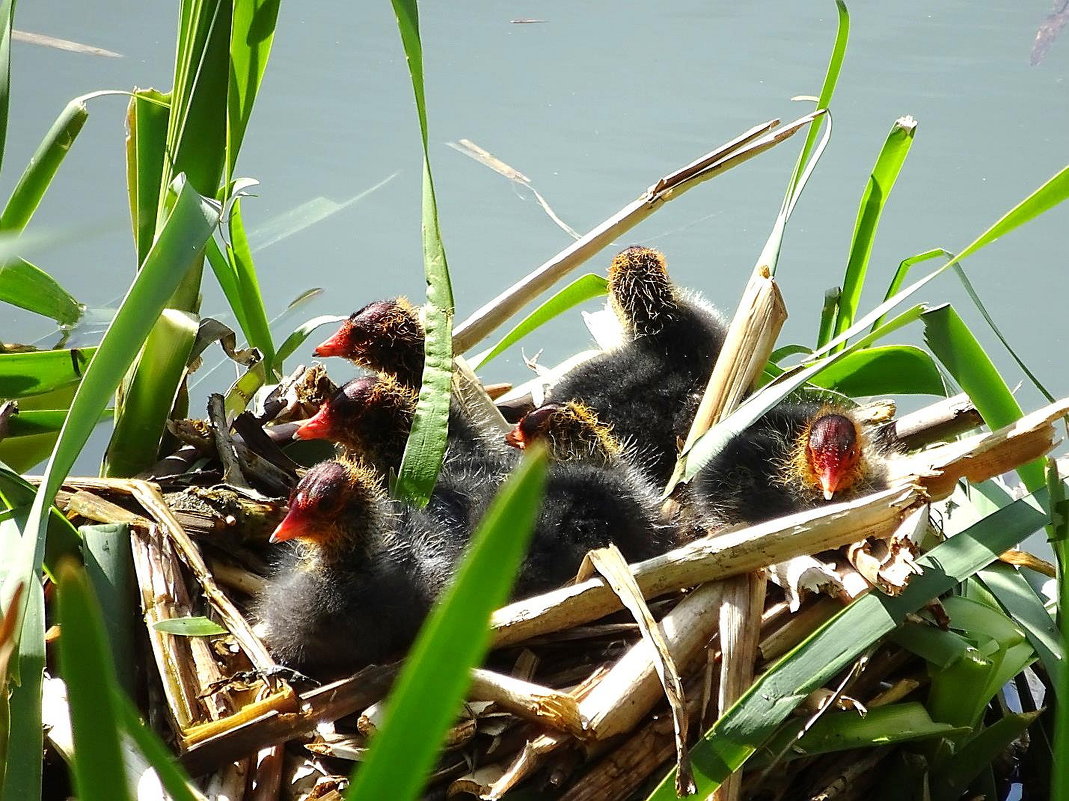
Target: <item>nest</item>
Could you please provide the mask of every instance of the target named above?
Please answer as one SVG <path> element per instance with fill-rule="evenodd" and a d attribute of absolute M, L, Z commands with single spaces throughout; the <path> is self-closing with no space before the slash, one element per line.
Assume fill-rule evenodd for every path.
<path fill-rule="evenodd" d="M 575 584 L 501 608 L 492 616 L 493 650 L 485 666 L 474 672 L 471 692 L 428 786 L 434 796 L 496 798 L 525 781 L 555 788 L 554 796 L 568 800 L 626 798 L 677 761 L 681 788 L 685 788 L 687 744 L 758 674 L 841 609 L 843 602 L 873 589 L 894 595 L 909 582 L 922 539 L 939 536 L 929 524 L 928 504 L 948 496 L 959 480 L 984 481 L 1049 452 L 1055 440 L 1053 422 L 1069 410 L 1064 400 L 995 432 L 932 445 L 901 461 L 890 488 L 868 496 L 698 540 L 628 569 L 613 551 L 593 553 Z M 209 421 L 175 428 L 183 444 L 151 480 L 69 479 L 56 502 L 74 522 L 127 524 L 144 627 L 143 710 L 158 729 L 167 732 L 182 764 L 213 793 L 227 792 L 231 798 L 336 798 L 375 729 L 398 665 L 373 666 L 327 685 L 310 687 L 276 664 L 257 636 L 248 608 L 269 569 L 268 535 L 284 513 L 285 492 L 295 479 L 295 466 L 277 445 L 293 430 L 286 418 L 306 415 L 324 396 L 322 375 L 309 370 L 291 384 L 304 389 L 271 407 L 271 421 L 242 414 L 230 430 L 215 399 Z M 796 759 L 749 775 L 745 795 L 777 798 L 849 787 L 848 797 L 858 797 L 891 747 Z M 920 658 L 884 643 L 864 663 L 801 706 L 802 715 L 817 715 L 830 708 L 872 709 L 902 697 L 925 681 Z M 964 398 L 954 398 L 895 421 L 899 437 L 916 449 L 977 426 L 980 418 Z M 176 636 L 173 622 L 201 617 L 212 620 L 225 632 L 214 636 Z M 62 708 L 62 689 L 50 684 L 46 692 Z M 761 627 L 749 623 L 760 611 Z"/>

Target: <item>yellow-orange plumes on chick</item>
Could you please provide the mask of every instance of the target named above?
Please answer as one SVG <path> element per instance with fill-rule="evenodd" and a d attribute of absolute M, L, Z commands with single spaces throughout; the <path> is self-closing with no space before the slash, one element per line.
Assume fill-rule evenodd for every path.
<path fill-rule="evenodd" d="M 835 494 L 848 489 L 865 477 L 864 450 L 864 434 L 858 423 L 846 415 L 823 408 L 804 428 L 793 451 L 790 467 L 791 478 L 799 481 L 805 486 L 819 489 L 825 500 L 831 501 Z"/>

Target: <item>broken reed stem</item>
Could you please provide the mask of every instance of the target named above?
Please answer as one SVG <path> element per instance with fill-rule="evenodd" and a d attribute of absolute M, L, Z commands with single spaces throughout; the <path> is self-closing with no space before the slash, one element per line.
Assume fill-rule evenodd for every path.
<path fill-rule="evenodd" d="M 652 616 L 622 554 L 614 544 L 606 548 L 591 551 L 584 561 L 584 567 L 587 562 L 603 577 L 625 608 L 632 614 L 642 633 L 642 640 L 648 647 L 644 654 L 644 668 L 649 668 L 645 675 L 655 676 L 670 706 L 675 736 L 677 756 L 676 785 L 677 795 L 688 795 L 695 792 L 687 751 L 688 721 L 683 694 L 682 684 L 674 655 L 667 640 L 667 632 Z M 623 698 L 632 698 L 630 690 L 624 690 Z M 653 684 L 654 700 L 660 694 Z M 595 689 L 605 683 L 604 678 Z"/>
<path fill-rule="evenodd" d="M 770 357 L 787 314 L 781 294 L 767 267 L 760 264 L 751 276 L 732 321 L 681 453 L 686 454 L 697 440 L 715 423 L 735 407 L 748 392 Z"/>
<path fill-rule="evenodd" d="M 800 555 L 834 549 L 869 536 L 886 537 L 894 531 L 907 510 L 923 500 L 917 489 L 898 487 L 840 504 L 833 504 L 727 533 L 714 538 L 702 538 L 660 556 L 631 566 L 636 580 L 646 599 L 676 590 L 758 569 Z M 593 579 L 503 607 L 491 617 L 494 647 L 512 644 L 539 635 L 595 620 L 619 609 L 619 600 L 601 579 Z"/>
<path fill-rule="evenodd" d="M 640 640 L 618 661 L 578 705 L 583 722 L 582 737 L 603 740 L 632 730 L 659 700 L 663 694 L 654 665 L 654 648 L 648 640 Z M 723 596 L 722 582 L 713 582 L 702 586 L 688 595 L 660 621 L 669 653 L 682 672 L 686 673 L 716 632 L 718 618 L 717 609 Z"/>
<path fill-rule="evenodd" d="M 172 589 L 176 581 L 180 581 L 180 572 L 166 554 L 166 542 L 156 526 L 131 529 L 131 548 L 139 590 L 141 608 L 156 665 L 162 684 L 172 724 L 177 732 L 183 732 L 199 720 L 198 683 L 188 670 L 191 663 L 188 650 L 189 643 L 183 638 L 157 631 L 153 625 L 160 621 L 191 615 L 191 609 L 179 610 Z"/>
<path fill-rule="evenodd" d="M 970 399 L 964 392 L 900 417 L 893 423 L 896 438 L 909 450 L 914 450 L 935 441 L 947 439 L 983 425 L 984 421 Z"/>
<path fill-rule="evenodd" d="M 753 682 L 755 663 L 758 651 L 760 628 L 752 624 L 763 609 L 767 579 L 762 573 L 753 572 L 732 578 L 725 582 L 723 601 L 720 606 L 719 625 L 721 650 L 722 654 L 718 698 L 718 710 L 720 717 L 742 696 Z M 740 797 L 742 774 L 737 771 L 728 775 L 713 794 L 714 801 L 734 801 Z"/>
<path fill-rule="evenodd" d="M 933 501 L 944 499 L 952 493 L 958 481 L 964 478 L 971 483 L 978 483 L 1014 469 L 1046 454 L 1054 447 L 1056 434 L 1053 423 L 1069 412 L 1069 398 L 1065 398 L 1041 408 L 992 433 L 980 434 L 934 447 L 923 452 L 891 461 L 891 465 L 897 475 L 915 476 Z"/>
<path fill-rule="evenodd" d="M 582 733 L 582 725 L 576 701 L 571 695 L 538 685 L 510 676 L 475 667 L 472 672 L 472 680 L 468 695 L 469 699 L 479 701 L 491 701 L 503 709 L 519 717 L 561 730 L 576 733 Z"/>
<path fill-rule="evenodd" d="M 780 121 L 774 120 L 757 126 L 685 167 L 661 179 L 641 196 L 539 267 L 498 296 L 477 310 L 455 328 L 453 339 L 454 353 L 461 354 L 469 350 L 517 312 L 523 306 L 621 235 L 647 218 L 664 203 L 705 181 L 775 146 L 815 120 L 825 112 L 819 111 L 804 116 L 793 122 L 773 130 Z"/>

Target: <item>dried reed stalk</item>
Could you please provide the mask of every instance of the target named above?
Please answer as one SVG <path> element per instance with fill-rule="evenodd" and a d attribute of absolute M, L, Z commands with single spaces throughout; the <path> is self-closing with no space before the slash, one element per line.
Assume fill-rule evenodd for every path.
<path fill-rule="evenodd" d="M 966 479 L 972 483 L 977 483 L 1009 471 L 1046 454 L 1054 447 L 1056 434 L 1053 423 L 1069 412 L 1069 397 L 1041 408 L 992 433 L 978 434 L 959 441 L 943 444 L 917 454 L 893 460 L 892 467 L 898 475 L 905 474 L 922 485 L 933 501 L 949 497 L 959 479 Z"/>
<path fill-rule="evenodd" d="M 937 440 L 947 439 L 983 425 L 984 421 L 966 394 L 961 393 L 900 417 L 893 424 L 896 437 L 910 450 L 919 448 Z"/>
<path fill-rule="evenodd" d="M 780 121 L 774 120 L 758 126 L 668 176 L 662 178 L 641 196 L 536 269 L 504 292 L 480 308 L 455 328 L 453 342 L 455 353 L 464 353 L 515 314 L 519 309 L 570 271 L 580 265 L 615 239 L 647 218 L 664 203 L 705 181 L 777 145 L 821 116 L 824 112 L 816 111 L 774 130 Z"/>
<path fill-rule="evenodd" d="M 591 551 L 584 561 L 584 568 L 589 563 L 605 580 L 636 621 L 642 633 L 642 640 L 648 647 L 642 656 L 652 675 L 658 680 L 671 709 L 677 754 L 676 790 L 678 795 L 689 795 L 695 791 L 687 751 L 688 723 L 682 685 L 675 659 L 666 638 L 666 631 L 653 618 L 622 554 L 614 544 L 606 548 Z M 629 688 L 622 693 L 621 698 L 634 698 Z M 594 689 L 605 684 L 604 678 Z"/>
<path fill-rule="evenodd" d="M 683 588 L 755 570 L 798 555 L 833 549 L 870 536 L 888 536 L 894 531 L 906 510 L 923 500 L 917 488 L 897 487 L 847 502 L 829 505 L 710 538 L 696 540 L 672 551 L 631 566 L 636 579 L 646 599 Z M 619 601 L 602 580 L 592 579 L 507 606 L 495 612 L 491 619 L 495 645 L 499 647 L 595 620 L 619 609 Z"/>
<path fill-rule="evenodd" d="M 468 695 L 470 699 L 478 701 L 491 701 L 501 708 L 523 718 L 567 732 L 582 732 L 582 725 L 577 703 L 571 695 L 534 684 L 520 679 L 476 667 L 472 672 L 472 680 Z"/>

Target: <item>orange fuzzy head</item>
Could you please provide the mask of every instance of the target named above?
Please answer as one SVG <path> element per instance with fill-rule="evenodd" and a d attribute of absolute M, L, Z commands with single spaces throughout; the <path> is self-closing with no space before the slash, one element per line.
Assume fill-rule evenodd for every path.
<path fill-rule="evenodd" d="M 270 541 L 275 544 L 297 538 L 307 545 L 338 549 L 367 542 L 367 533 L 371 531 L 379 519 L 378 508 L 383 498 L 380 478 L 374 471 L 361 463 L 341 460 L 319 463 L 309 470 L 301 479 L 291 494 L 288 513 L 272 534 Z"/>
<path fill-rule="evenodd" d="M 825 499 L 830 501 L 836 493 L 850 488 L 863 477 L 863 435 L 857 422 L 842 413 L 822 411 L 809 424 L 803 432 L 796 457 L 797 466 L 807 484 L 819 488 Z"/>
<path fill-rule="evenodd" d="M 659 251 L 636 245 L 626 249 L 615 256 L 608 269 L 610 303 L 619 320 L 634 334 L 640 336 L 658 331 L 666 315 L 671 313 L 676 307 L 675 290 L 668 275 L 665 257 Z"/>
<path fill-rule="evenodd" d="M 620 447 L 610 433 L 610 428 L 599 420 L 594 412 L 582 404 L 573 401 L 566 404 L 546 404 L 528 413 L 505 437 L 507 444 L 522 450 L 533 442 L 541 440 L 547 444 L 551 458 L 557 461 L 591 458 L 607 461 L 619 455 Z"/>
<path fill-rule="evenodd" d="M 316 357 L 338 356 L 349 359 L 363 367 L 395 375 L 410 384 L 422 375 L 425 333 L 417 310 L 404 297 L 390 300 L 376 301 L 353 313 L 332 336 L 316 347 L 313 353 Z"/>

